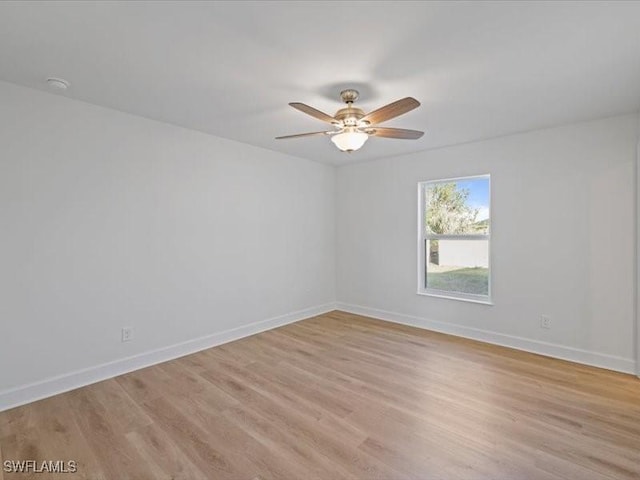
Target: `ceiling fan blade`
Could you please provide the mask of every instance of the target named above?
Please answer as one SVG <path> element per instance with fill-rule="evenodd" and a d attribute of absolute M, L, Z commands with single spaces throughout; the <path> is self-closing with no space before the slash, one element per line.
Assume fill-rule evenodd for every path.
<path fill-rule="evenodd" d="M 389 104 L 371 112 L 363 117 L 361 121 L 366 121 L 373 125 L 378 124 L 406 113 L 420 106 L 420 103 L 415 99 L 411 97 L 407 97 Z"/>
<path fill-rule="evenodd" d="M 327 123 L 337 123 L 336 119 L 325 113 L 305 104 L 297 102 L 293 102 L 288 104 L 296 109 Z"/>
<path fill-rule="evenodd" d="M 330 132 L 325 131 L 322 131 L 318 132 L 313 132 L 297 134 L 284 136 L 277 137 L 274 139 L 286 139 L 304 137 L 311 136 L 324 135 L 328 135 L 333 133 L 335 132 L 329 131 Z"/>
<path fill-rule="evenodd" d="M 404 139 L 417 139 L 423 136 L 424 132 L 420 131 L 405 129 L 394 128 L 376 127 L 372 127 L 374 128 L 364 130 L 366 132 L 373 136 L 383 137 L 387 138 Z"/>

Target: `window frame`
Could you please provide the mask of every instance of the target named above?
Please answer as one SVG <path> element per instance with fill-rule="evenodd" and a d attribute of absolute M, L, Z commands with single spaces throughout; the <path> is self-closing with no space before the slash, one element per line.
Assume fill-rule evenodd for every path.
<path fill-rule="evenodd" d="M 492 294 L 492 244 L 491 240 L 493 228 L 492 193 L 491 174 L 479 174 L 474 175 L 449 178 L 443 179 L 425 180 L 418 182 L 417 188 L 418 192 L 418 263 L 417 294 L 421 295 L 482 304 L 487 305 L 493 305 Z M 488 234 L 473 234 L 469 235 L 459 234 L 427 234 L 426 227 L 426 200 L 425 191 L 427 186 L 452 182 L 473 180 L 475 179 L 487 179 L 489 183 L 489 215 L 490 225 Z M 488 240 L 488 295 L 472 294 L 427 288 L 426 283 L 427 268 L 426 261 L 426 241 L 431 240 Z"/>

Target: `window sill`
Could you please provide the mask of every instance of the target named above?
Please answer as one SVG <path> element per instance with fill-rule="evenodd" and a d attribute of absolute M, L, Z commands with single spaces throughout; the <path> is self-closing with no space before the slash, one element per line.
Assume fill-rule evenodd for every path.
<path fill-rule="evenodd" d="M 439 293 L 427 291 L 420 291 L 416 291 L 418 295 L 427 296 L 451 300 L 480 304 L 489 306 L 493 306 L 494 304 L 492 300 L 488 298 L 474 298 L 449 295 L 443 293 Z"/>

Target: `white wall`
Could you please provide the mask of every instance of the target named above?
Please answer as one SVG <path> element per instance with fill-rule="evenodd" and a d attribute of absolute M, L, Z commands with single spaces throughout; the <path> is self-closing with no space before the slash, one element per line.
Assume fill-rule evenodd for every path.
<path fill-rule="evenodd" d="M 638 141 L 636 155 L 636 208 L 635 212 L 636 224 L 636 268 L 637 266 L 635 279 L 636 285 L 636 307 L 635 311 L 636 319 L 636 343 L 635 347 L 636 355 L 636 373 L 639 378 L 640 376 L 640 217 L 640 134 L 640 125 L 639 123 L 638 136 Z"/>
<path fill-rule="evenodd" d="M 486 240 L 438 240 L 438 253 L 439 265 L 446 266 L 471 267 L 489 267 L 489 253 Z"/>
<path fill-rule="evenodd" d="M 266 327 L 320 310 L 335 299 L 334 168 L 320 164 L 10 84 L 0 82 L 0 411 L 4 394 L 5 405 L 47 393 L 65 383 L 53 384 L 19 395 L 21 386 L 120 359 L 272 318 Z M 134 326 L 136 339 L 129 343 L 120 343 L 122 326 Z M 106 375 L 133 364 L 117 365 L 101 370 Z M 75 383 L 95 379 L 89 375 Z"/>
<path fill-rule="evenodd" d="M 634 168 L 638 138 L 638 115 L 629 115 L 516 135 L 388 159 L 340 167 L 337 174 L 337 294 L 340 308 L 573 359 L 627 371 L 634 371 L 634 271 L 635 213 Z M 417 245 L 417 183 L 421 181 L 491 173 L 492 195 L 492 292 L 495 305 L 490 306 L 416 295 Z M 552 329 L 540 330 L 540 314 L 551 315 Z"/>

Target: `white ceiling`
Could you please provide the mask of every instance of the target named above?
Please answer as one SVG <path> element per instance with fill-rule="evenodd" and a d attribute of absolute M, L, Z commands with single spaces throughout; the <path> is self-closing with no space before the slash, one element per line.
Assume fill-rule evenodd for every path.
<path fill-rule="evenodd" d="M 640 2 L 403 3 L 399 2 L 173 2 L 82 2 L 0 3 L 0 79 L 45 90 L 45 79 L 53 75 L 73 82 L 66 96 L 310 159 L 337 164 L 417 151 L 548 126 L 640 110 Z M 340 107 L 338 92 L 346 86 L 361 90 L 360 106 L 367 111 L 408 95 L 420 100 L 423 106 L 385 125 L 427 131 L 419 141 L 372 138 L 358 153 L 339 153 L 326 136 L 276 142 L 275 136 L 325 129 L 324 124 L 286 105 L 298 100 L 332 114 Z"/>

